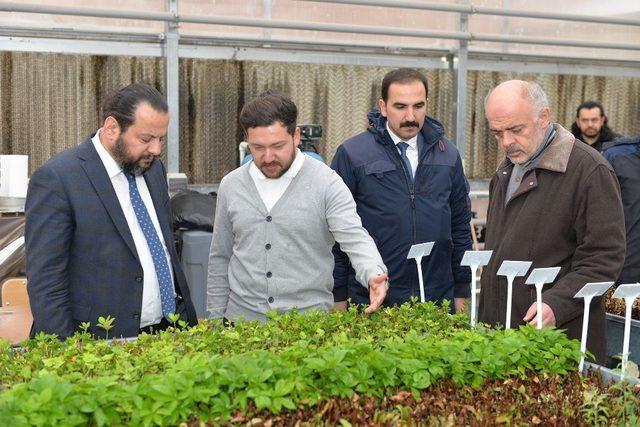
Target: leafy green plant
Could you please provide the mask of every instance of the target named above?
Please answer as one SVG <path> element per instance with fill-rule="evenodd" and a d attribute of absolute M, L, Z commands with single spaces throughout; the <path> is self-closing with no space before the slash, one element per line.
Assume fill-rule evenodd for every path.
<path fill-rule="evenodd" d="M 101 316 L 98 318 L 98 322 L 97 326 L 105 330 L 106 338 L 108 338 L 109 332 L 113 327 L 115 321 L 116 320 L 109 315 L 106 317 Z"/>
<path fill-rule="evenodd" d="M 192 328 L 172 327 L 155 335 L 144 334 L 132 341 L 95 341 L 84 331 L 63 341 L 41 334 L 17 351 L 0 342 L 0 425 L 174 425 L 190 419 L 226 423 L 237 413 L 264 411 L 275 414 L 309 408 L 331 399 L 352 399 L 362 395 L 381 400 L 402 390 L 417 399 L 424 390 L 446 381 L 457 387 L 469 387 L 479 391 L 487 381 L 518 378 L 524 381 L 537 376 L 566 376 L 576 370 L 580 356 L 579 345 L 557 330 L 526 327 L 516 330 L 495 330 L 481 326 L 469 331 L 466 316 L 451 316 L 447 307 L 438 307 L 432 304 L 409 304 L 387 309 L 366 316 L 354 309 L 341 313 L 292 312 L 281 315 L 270 313 L 268 323 L 238 322 L 231 329 L 216 321 L 204 321 Z M 411 419 L 405 408 L 376 415 L 378 421 Z M 592 400 L 585 406 L 584 418 L 599 419 Z M 98 321 L 108 334 L 114 320 L 108 317 Z M 630 402 L 637 402 L 635 395 L 626 395 Z M 619 406 L 630 408 L 630 404 L 620 401 Z M 175 316 L 171 323 L 181 322 Z"/>

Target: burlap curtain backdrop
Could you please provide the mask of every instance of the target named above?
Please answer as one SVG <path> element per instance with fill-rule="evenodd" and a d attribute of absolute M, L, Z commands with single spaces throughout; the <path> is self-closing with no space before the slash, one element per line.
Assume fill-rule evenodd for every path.
<path fill-rule="evenodd" d="M 216 183 L 238 164 L 238 143 L 243 136 L 236 122 L 239 110 L 245 101 L 268 88 L 279 89 L 290 95 L 299 107 L 299 123 L 320 123 L 325 131 L 319 150 L 329 163 L 338 145 L 347 138 L 366 129 L 366 113 L 378 102 L 381 78 L 390 68 L 357 66 L 225 61 L 182 59 L 180 63 L 180 169 L 187 173 L 191 183 Z M 162 58 L 115 57 L 3 52 L 0 56 L 0 154 L 29 154 L 31 172 L 62 149 L 76 145 L 100 126 L 99 107 L 106 94 L 131 82 L 146 82 L 164 92 Z M 487 130 L 483 107 L 484 96 L 493 85 L 510 78 L 525 78 L 539 82 L 547 92 L 556 121 L 570 127 L 577 106 L 584 98 L 603 101 L 611 127 L 618 132 L 629 135 L 640 133 L 640 79 L 550 75 L 527 75 L 507 73 L 471 72 L 468 79 L 467 146 L 465 161 L 467 175 L 471 178 L 490 177 L 500 157 L 495 144 Z M 422 70 L 430 81 L 428 113 L 444 123 L 448 138 L 452 135 L 453 81 L 449 70 Z"/>
<path fill-rule="evenodd" d="M 472 178 L 486 178 L 492 175 L 498 163 L 505 155 L 498 151 L 496 143 L 487 126 L 484 111 L 484 100 L 489 90 L 501 82 L 511 79 L 520 79 L 534 81 L 541 85 L 548 97 L 554 121 L 564 126 L 569 130 L 575 117 L 577 107 L 583 100 L 595 100 L 602 103 L 611 128 L 618 133 L 626 135 L 636 135 L 640 133 L 640 79 L 570 75 L 481 72 L 473 71 L 468 73 L 467 148 L 465 159 L 465 173 Z"/>

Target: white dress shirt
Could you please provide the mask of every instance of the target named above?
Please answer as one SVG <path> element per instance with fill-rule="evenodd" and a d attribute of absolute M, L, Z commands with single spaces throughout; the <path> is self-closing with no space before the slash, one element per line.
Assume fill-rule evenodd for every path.
<path fill-rule="evenodd" d="M 275 179 L 266 177 L 255 164 L 252 160 L 249 172 L 255 184 L 259 194 L 267 210 L 270 211 L 284 193 L 301 168 L 304 162 L 305 156 L 300 150 L 296 148 L 296 155 L 289 169 L 280 177 Z"/>
<path fill-rule="evenodd" d="M 412 168 L 412 176 L 416 177 L 415 176 L 416 171 L 419 160 L 419 153 L 417 145 L 418 134 L 408 140 L 404 140 L 399 137 L 390 129 L 387 120 L 386 127 L 388 132 L 396 146 L 399 153 L 402 154 L 400 148 L 398 147 L 398 143 L 403 141 L 408 144 L 406 152 L 407 158 L 408 158 Z"/>
<path fill-rule="evenodd" d="M 163 318 L 159 285 L 151 253 L 142 230 L 139 224 L 130 199 L 128 181 L 121 168 L 102 144 L 99 139 L 100 129 L 92 139 L 95 148 L 104 165 L 112 184 L 132 235 L 139 259 L 143 269 L 143 293 L 140 320 L 140 327 L 156 324 Z M 159 223 L 152 199 L 143 176 L 136 176 L 136 183 L 138 190 L 151 219 L 164 250 L 173 283 L 173 274 L 171 260 Z"/>

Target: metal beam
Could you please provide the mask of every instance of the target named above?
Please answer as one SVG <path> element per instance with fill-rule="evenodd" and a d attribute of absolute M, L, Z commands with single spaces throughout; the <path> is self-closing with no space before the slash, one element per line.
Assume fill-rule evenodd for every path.
<path fill-rule="evenodd" d="M 640 78 L 640 65 L 596 65 L 588 61 L 580 62 L 561 62 L 560 58 L 538 62 L 534 60 L 520 59 L 486 59 L 470 58 L 468 64 L 468 69 L 476 71 L 505 72 L 531 73 L 536 74 L 573 75 L 582 75 L 635 78 Z"/>
<path fill-rule="evenodd" d="M 271 13 L 272 5 L 271 0 L 263 0 L 263 17 L 266 21 L 271 19 Z M 270 29 L 264 28 L 263 31 L 263 37 L 266 41 L 267 40 L 271 39 L 272 34 L 272 30 Z"/>
<path fill-rule="evenodd" d="M 265 48 L 255 47 L 241 48 L 218 46 L 206 46 L 184 45 L 180 44 L 180 57 L 191 58 L 248 61 L 268 61 L 298 63 L 329 64 L 348 65 L 375 66 L 427 68 L 434 69 L 446 69 L 447 65 L 440 56 L 429 57 L 423 56 L 409 56 L 376 54 L 368 53 L 329 52 L 295 49 Z"/>
<path fill-rule="evenodd" d="M 156 43 L 129 42 L 117 41 L 83 40 L 52 38 L 13 36 L 4 36 L 0 35 L 0 51 L 34 52 L 51 53 L 92 55 L 119 56 L 147 56 L 158 57 L 162 55 L 162 46 L 160 42 Z"/>
<path fill-rule="evenodd" d="M 631 50 L 636 51 L 640 50 L 640 44 L 631 43 L 596 42 L 577 40 L 564 40 L 548 38 L 462 32 L 440 31 L 387 27 L 324 23 L 299 21 L 271 20 L 249 18 L 227 17 L 179 16 L 161 12 L 107 11 L 99 9 L 79 8 L 65 8 L 36 5 L 25 5 L 1 2 L 0 11 L 17 11 L 33 13 L 49 13 L 67 15 L 106 17 L 130 19 L 140 19 L 164 21 L 248 27 L 289 29 L 296 30 L 362 34 L 407 37 L 427 38 L 490 42 L 495 43 L 509 42 L 527 44 L 610 49 Z"/>
<path fill-rule="evenodd" d="M 179 58 L 244 60 L 353 65 L 403 67 L 446 69 L 449 64 L 441 59 L 449 55 L 447 51 L 418 50 L 414 51 L 399 50 L 374 44 L 349 45 L 351 52 L 345 51 L 346 45 L 333 43 L 327 44 L 311 43 L 302 39 L 272 40 L 268 43 L 274 47 L 261 47 L 264 41 L 260 38 L 219 39 L 181 36 L 179 46 Z M 23 31 L 24 36 L 10 36 L 16 29 L 0 30 L 0 51 L 9 51 L 119 56 L 146 56 L 159 57 L 163 55 L 163 47 L 157 35 L 131 34 L 105 35 L 93 32 L 57 29 L 43 32 L 47 37 L 28 36 L 35 31 Z M 474 52 L 469 50 L 468 70 L 604 76 L 640 78 L 640 61 L 630 61 L 596 60 L 582 57 L 552 56 Z M 125 41 L 130 40 L 150 40 L 146 42 Z"/>
<path fill-rule="evenodd" d="M 165 25 L 164 61 L 165 65 L 165 82 L 167 102 L 169 107 L 169 124 L 167 138 L 167 170 L 169 174 L 178 173 L 180 168 L 179 159 L 180 159 L 179 150 L 180 145 L 179 136 L 179 39 L 177 24 L 173 21 L 167 21 Z M 178 10 L 177 3 L 178 0 L 166 0 L 166 6 L 169 13 L 177 15 Z"/>
<path fill-rule="evenodd" d="M 9 2 L 0 2 L 0 11 L 60 15 L 107 18 L 124 19 L 130 19 L 150 21 L 175 21 L 177 16 L 167 12 L 137 11 L 115 9 L 94 8 L 80 7 L 72 7 L 52 6 L 36 4 L 29 4 Z"/>
<path fill-rule="evenodd" d="M 399 9 L 409 9 L 485 15 L 518 17 L 527 18 L 593 23 L 636 26 L 640 25 L 640 19 L 620 18 L 613 18 L 591 15 L 548 12 L 525 11 L 500 8 L 494 8 L 477 6 L 467 3 L 463 5 L 435 3 L 429 3 L 409 1 L 391 0 L 302 0 L 312 2 L 333 3 L 353 5 L 381 7 L 387 7 Z"/>
<path fill-rule="evenodd" d="M 466 141 L 466 127 L 467 105 L 467 76 L 468 54 L 468 45 L 466 41 L 460 41 L 459 48 L 457 52 L 457 63 L 454 62 L 455 101 L 455 113 L 454 122 L 456 127 L 454 141 L 458 148 L 461 158 L 465 159 Z M 468 27 L 468 15 L 465 13 L 460 13 L 459 22 L 460 31 L 467 31 Z"/>

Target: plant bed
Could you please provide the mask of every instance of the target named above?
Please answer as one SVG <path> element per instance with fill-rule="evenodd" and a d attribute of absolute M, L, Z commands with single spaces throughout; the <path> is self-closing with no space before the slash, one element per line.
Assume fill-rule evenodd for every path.
<path fill-rule="evenodd" d="M 496 395 L 530 388 L 546 379 L 560 385 L 574 376 L 580 356 L 579 344 L 555 329 L 537 330 L 527 326 L 518 330 L 468 329 L 466 315 L 448 316 L 448 307 L 438 308 L 431 304 L 418 304 L 383 310 L 368 316 L 357 312 L 271 315 L 268 323 L 241 322 L 229 329 L 216 322 L 206 322 L 187 330 L 170 329 L 156 336 L 142 335 L 135 341 L 93 341 L 87 333 L 77 334 L 63 342 L 43 334 L 25 344 L 20 352 L 10 348 L 6 342 L 0 346 L 0 425 L 176 425 L 182 422 L 220 424 L 245 422 L 271 414 L 273 421 L 305 418 L 312 422 L 331 403 L 337 408 L 334 416 L 361 423 L 354 417 L 363 410 L 359 405 L 374 402 L 381 410 L 367 411 L 394 424 L 409 420 L 426 421 L 437 412 L 405 413 L 416 408 L 429 396 L 445 397 L 443 389 L 456 391 L 451 399 L 471 399 L 494 386 Z M 443 407 L 441 416 L 454 418 L 455 423 L 471 423 L 453 402 L 451 408 Z M 476 422 L 483 424 L 500 416 L 488 399 Z M 531 409 L 518 408 L 515 402 L 516 419 L 528 420 Z M 343 413 L 343 405 L 352 405 L 351 412 Z"/>
<path fill-rule="evenodd" d="M 407 391 L 398 391 L 380 399 L 356 394 L 350 398 L 335 398 L 320 402 L 315 406 L 289 411 L 276 415 L 251 406 L 242 412 L 235 412 L 228 423 L 232 425 L 289 426 L 294 425 L 367 425 L 372 426 L 419 425 L 462 425 L 466 426 L 513 425 L 587 426 L 608 424 L 635 425 L 639 423 L 637 406 L 640 387 L 604 387 L 595 376 L 585 378 L 575 373 L 566 376 L 534 376 L 530 379 L 514 378 L 484 382 L 480 389 L 458 387 L 451 381 L 441 381 L 420 392 L 417 396 Z M 192 419 L 186 424 L 193 427 L 201 425 L 200 420 Z M 211 421 L 206 425 L 215 425 Z"/>
<path fill-rule="evenodd" d="M 603 297 L 605 300 L 605 305 L 607 313 L 610 313 L 614 315 L 619 316 L 624 318 L 625 314 L 626 305 L 624 299 L 616 298 L 612 298 L 613 293 L 615 292 L 616 286 L 614 286 L 605 293 Z M 632 306 L 632 319 L 640 320 L 640 299 L 636 299 Z"/>
<path fill-rule="evenodd" d="M 625 315 L 625 303 L 623 299 L 615 299 L 611 297 L 616 288 L 611 288 L 604 294 L 606 310 L 607 346 L 608 367 L 616 366 L 620 360 L 618 356 L 622 351 L 624 335 Z M 636 299 L 632 307 L 632 315 L 630 335 L 630 350 L 629 360 L 640 365 L 640 299 Z"/>

